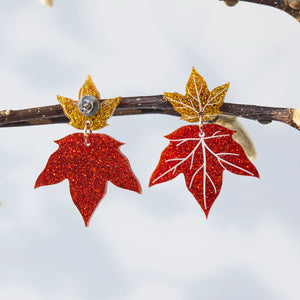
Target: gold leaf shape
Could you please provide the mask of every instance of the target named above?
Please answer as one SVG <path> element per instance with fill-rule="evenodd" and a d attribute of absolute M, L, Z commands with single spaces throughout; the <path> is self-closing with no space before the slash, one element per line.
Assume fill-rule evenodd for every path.
<path fill-rule="evenodd" d="M 189 78 L 188 82 L 186 86 L 186 92 L 184 96 L 178 93 L 164 93 L 164 99 L 168 100 L 173 106 L 176 111 L 181 114 L 181 119 L 190 122 L 200 122 L 200 114 L 203 113 L 203 121 L 207 121 L 212 120 L 218 116 L 221 113 L 219 109 L 222 105 L 224 101 L 225 96 L 229 87 L 229 83 L 219 86 L 214 89 L 210 92 L 208 89 L 206 82 L 201 75 L 197 71 L 193 66 L 192 72 Z"/>
<path fill-rule="evenodd" d="M 121 97 L 111 99 L 107 99 L 103 101 L 100 100 L 100 94 L 95 85 L 90 75 L 89 75 L 87 79 L 83 85 L 80 89 L 79 94 L 79 100 L 77 101 L 57 95 L 57 98 L 63 109 L 64 113 L 70 120 L 69 125 L 82 130 L 84 129 L 87 121 L 91 122 L 90 123 L 89 129 L 93 130 L 97 130 L 104 127 L 108 125 L 106 121 L 110 117 L 112 116 L 115 109 L 121 101 Z M 98 99 L 99 103 L 99 110 L 94 116 L 88 117 L 81 114 L 78 107 L 78 103 L 81 98 L 88 95 L 93 96 Z"/>

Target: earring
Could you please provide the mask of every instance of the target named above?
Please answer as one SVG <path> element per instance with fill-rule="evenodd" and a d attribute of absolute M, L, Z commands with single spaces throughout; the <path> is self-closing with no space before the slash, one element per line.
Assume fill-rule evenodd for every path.
<path fill-rule="evenodd" d="M 203 122 L 211 122 L 221 113 L 219 109 L 222 105 L 226 94 L 229 87 L 229 83 L 225 84 L 214 89 L 210 92 L 205 81 L 193 67 L 192 72 L 186 86 L 186 93 L 184 96 L 178 93 L 164 93 L 164 99 L 168 100 L 173 106 L 176 111 L 181 115 L 181 119 L 189 122 L 198 123 L 198 125 L 190 125 L 182 127 L 165 137 L 171 142 L 162 153 L 159 162 L 150 179 L 149 187 L 157 184 L 168 181 L 183 173 L 185 178 L 187 188 L 194 196 L 202 208 L 207 218 L 212 205 L 220 192 L 222 184 L 223 171 L 227 170 L 233 173 L 240 175 L 259 177 L 258 172 L 253 164 L 249 160 L 240 144 L 234 141 L 232 137 L 235 131 L 229 129 L 219 125 L 210 123 L 204 125 Z"/>
<path fill-rule="evenodd" d="M 141 193 L 141 188 L 139 182 L 133 173 L 128 160 L 119 150 L 122 143 L 104 134 L 94 134 L 91 130 L 97 130 L 107 126 L 106 120 L 112 115 L 115 109 L 121 101 L 121 97 L 101 101 L 100 95 L 89 75 L 79 92 L 78 102 L 58 95 L 57 98 L 62 107 L 65 114 L 70 120 L 69 124 L 74 127 L 83 131 L 83 133 L 74 133 L 55 142 L 59 145 L 59 149 L 51 155 L 45 168 L 39 176 L 35 184 L 35 188 L 46 185 L 57 184 L 65 179 L 69 179 L 70 193 L 74 203 L 80 212 L 82 216 L 86 226 L 88 226 L 90 218 L 101 199 L 104 197 L 108 180 L 119 187 Z"/>

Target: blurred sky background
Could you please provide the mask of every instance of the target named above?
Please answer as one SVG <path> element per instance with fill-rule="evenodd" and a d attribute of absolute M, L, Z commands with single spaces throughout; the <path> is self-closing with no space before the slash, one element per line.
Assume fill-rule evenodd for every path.
<path fill-rule="evenodd" d="M 223 187 L 211 210 L 208 221 L 199 205 L 187 189 L 182 175 L 171 181 L 148 188 L 149 177 L 157 164 L 162 150 L 168 145 L 168 140 L 162 137 L 187 124 L 176 117 L 160 115 L 112 117 L 107 127 L 101 131 L 124 143 L 120 150 L 127 156 L 143 188 L 143 195 L 117 188 L 109 182 L 106 195 L 95 212 L 87 229 L 71 199 L 67 181 L 33 190 L 35 180 L 45 166 L 48 158 L 58 147 L 53 141 L 79 131 L 65 124 L 12 128 L 0 128 L 0 265 L 0 299 L 31 299 L 81 300 L 85 299 L 132 300 L 164 299 L 181 300 L 253 299 L 294 300 L 300 297 L 299 179 L 300 165 L 299 151 L 300 135 L 296 130 L 282 123 L 262 125 L 255 121 L 241 120 L 255 142 L 258 154 L 255 164 L 262 179 L 224 173 Z M 56 0 L 52 9 L 41 5 L 38 0 L 1 0 L 0 19 L 0 76 L 1 88 L 0 109 L 17 109 L 57 104 L 56 94 L 75 99 L 88 74 L 92 77 L 103 98 L 122 96 L 156 95 L 166 91 L 183 93 L 193 65 L 206 80 L 210 89 L 230 81 L 231 85 L 225 99 L 227 102 L 299 108 L 300 25 L 294 18 L 279 10 L 249 3 L 240 3 L 232 8 L 217 0 Z"/>

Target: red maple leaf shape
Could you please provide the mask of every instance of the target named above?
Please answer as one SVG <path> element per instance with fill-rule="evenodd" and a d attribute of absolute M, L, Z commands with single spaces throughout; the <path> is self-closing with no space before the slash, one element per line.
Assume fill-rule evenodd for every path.
<path fill-rule="evenodd" d="M 129 162 L 125 156 L 119 151 L 119 147 L 124 144 L 106 135 L 102 134 L 90 134 L 88 138 L 90 146 L 85 145 L 84 135 L 81 133 L 75 133 L 67 136 L 55 142 L 59 145 L 59 149 L 51 155 L 45 168 L 39 176 L 35 184 L 35 188 L 46 185 L 57 184 L 65 179 L 69 179 L 70 192 L 74 203 L 79 210 L 87 227 L 91 216 L 98 204 L 105 194 L 106 190 L 107 180 L 119 187 L 141 193 L 141 188 L 139 183 L 132 171 Z"/>
<path fill-rule="evenodd" d="M 182 173 L 184 174 L 187 187 L 194 196 L 204 211 L 207 217 L 211 207 L 220 192 L 222 181 L 223 171 L 227 170 L 235 174 L 259 177 L 258 172 L 253 164 L 248 159 L 242 147 L 236 142 L 232 138 L 234 131 L 216 124 L 207 124 L 203 125 L 203 134 L 201 137 L 198 125 L 183 126 L 165 137 L 170 140 L 170 144 L 162 153 L 158 164 L 151 177 L 149 186 L 168 181 Z"/>

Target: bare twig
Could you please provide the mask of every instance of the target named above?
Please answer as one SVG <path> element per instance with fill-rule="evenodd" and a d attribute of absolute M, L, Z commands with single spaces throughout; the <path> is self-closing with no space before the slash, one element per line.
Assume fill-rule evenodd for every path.
<path fill-rule="evenodd" d="M 256 120 L 264 124 L 269 123 L 272 121 L 277 121 L 285 123 L 299 130 L 300 130 L 300 114 L 299 110 L 288 108 L 264 107 L 260 106 L 228 103 L 224 103 L 221 108 L 223 114 Z M 48 124 L 67 123 L 69 120 L 64 114 L 60 105 L 49 106 L 18 110 L 4 110 L 0 112 L 0 127 L 7 127 L 24 126 Z M 115 111 L 114 116 L 130 115 L 155 113 L 179 116 L 170 103 L 164 99 L 162 95 L 158 95 L 154 96 L 128 97 L 122 98 L 121 102 Z"/>
<path fill-rule="evenodd" d="M 263 5 L 272 6 L 272 7 L 277 8 L 286 12 L 295 18 L 299 21 L 300 21 L 300 0 L 239 0 L 242 1 L 249 2 Z M 219 0 L 221 1 L 225 1 L 223 2 L 228 3 L 229 6 L 233 6 L 234 4 L 238 2 L 239 1 L 225 0 Z"/>

